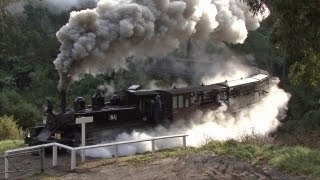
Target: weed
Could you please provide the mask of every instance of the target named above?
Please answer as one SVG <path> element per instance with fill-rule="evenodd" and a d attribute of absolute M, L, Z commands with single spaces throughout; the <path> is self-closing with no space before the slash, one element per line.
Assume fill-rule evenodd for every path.
<path fill-rule="evenodd" d="M 14 149 L 18 148 L 23 147 L 25 146 L 24 142 L 21 140 L 3 140 L 5 141 L 0 141 L 0 153 L 4 153 L 7 150 Z"/>

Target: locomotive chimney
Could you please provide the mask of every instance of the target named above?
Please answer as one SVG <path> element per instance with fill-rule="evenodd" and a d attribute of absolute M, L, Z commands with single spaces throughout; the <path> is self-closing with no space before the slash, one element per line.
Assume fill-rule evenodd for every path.
<path fill-rule="evenodd" d="M 64 113 L 66 112 L 66 90 L 61 90 L 60 93 L 60 102 L 61 112 Z"/>

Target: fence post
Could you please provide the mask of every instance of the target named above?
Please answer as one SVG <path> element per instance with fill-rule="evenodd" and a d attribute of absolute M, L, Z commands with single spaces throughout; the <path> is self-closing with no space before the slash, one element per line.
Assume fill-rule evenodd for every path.
<path fill-rule="evenodd" d="M 52 166 L 55 167 L 57 166 L 57 146 L 55 145 L 53 145 L 52 158 Z"/>
<path fill-rule="evenodd" d="M 115 158 L 118 158 L 119 153 L 118 150 L 118 144 L 116 144 L 115 147 Z"/>
<path fill-rule="evenodd" d="M 9 166 L 8 159 L 7 159 L 9 154 L 6 152 L 5 153 L 4 161 L 5 165 L 5 179 L 8 179 L 9 177 Z"/>
<path fill-rule="evenodd" d="M 186 148 L 186 136 L 184 134 L 183 139 L 183 147 Z"/>
<path fill-rule="evenodd" d="M 156 153 L 155 152 L 155 140 L 153 138 L 151 142 L 152 142 L 152 154 Z"/>
<path fill-rule="evenodd" d="M 42 174 L 44 171 L 44 162 L 45 154 L 44 147 L 41 147 L 40 152 L 40 168 Z"/>
<path fill-rule="evenodd" d="M 76 150 L 72 149 L 71 152 L 71 170 L 74 170 L 76 167 Z"/>

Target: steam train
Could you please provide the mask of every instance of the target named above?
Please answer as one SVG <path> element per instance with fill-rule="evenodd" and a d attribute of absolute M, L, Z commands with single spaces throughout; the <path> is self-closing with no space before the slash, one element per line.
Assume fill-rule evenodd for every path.
<path fill-rule="evenodd" d="M 113 94 L 109 102 L 105 102 L 105 97 L 100 91 L 92 96 L 92 105 L 87 105 L 83 97 L 79 97 L 74 100 L 74 107 L 66 110 L 65 105 L 65 100 L 61 102 L 62 111 L 59 113 L 54 112 L 52 104 L 49 100 L 47 103 L 46 120 L 43 125 L 30 128 L 28 134 L 25 138 L 25 144 L 34 145 L 53 142 L 57 142 L 72 146 L 79 146 L 81 137 L 81 125 L 76 123 L 76 118 L 87 117 L 92 117 L 94 122 L 86 124 L 86 134 L 87 144 L 93 144 L 109 138 L 121 131 L 131 130 L 129 129 L 148 127 L 162 124 L 166 126 L 177 120 L 185 120 L 190 118 L 191 114 L 198 110 L 212 110 L 216 109 L 223 104 L 227 105 L 228 111 L 234 112 L 254 104 L 264 97 L 268 90 L 270 78 L 268 73 L 260 70 L 249 77 L 208 85 L 202 85 L 193 87 L 175 88 L 164 90 L 142 90 L 140 85 L 134 85 L 125 90 L 119 91 Z"/>

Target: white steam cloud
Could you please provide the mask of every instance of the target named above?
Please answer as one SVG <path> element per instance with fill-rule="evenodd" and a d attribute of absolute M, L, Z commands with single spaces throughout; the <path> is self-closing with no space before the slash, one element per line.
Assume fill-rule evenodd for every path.
<path fill-rule="evenodd" d="M 251 107 L 234 114 L 225 113 L 226 107 L 223 106 L 214 111 L 209 111 L 205 112 L 197 111 L 194 116 L 189 119 L 191 120 L 181 120 L 171 125 L 169 129 L 159 126 L 148 131 L 134 131 L 130 134 L 124 133 L 118 135 L 115 141 L 135 140 L 140 139 L 146 139 L 159 136 L 179 134 L 188 134 L 187 141 L 187 145 L 190 146 L 198 147 L 204 144 L 209 140 L 220 140 L 222 141 L 232 139 L 241 140 L 241 137 L 253 135 L 266 135 L 275 130 L 280 124 L 280 120 L 285 117 L 285 113 L 287 109 L 287 104 L 291 96 L 278 87 L 279 79 L 277 78 L 272 79 L 272 80 L 268 95 L 258 103 Z M 123 145 L 119 147 L 119 154 L 122 156 L 151 151 L 151 146 L 150 142 L 146 142 L 129 145 Z M 96 157 L 110 157 L 115 154 L 113 148 L 99 148 L 86 151 L 86 155 Z M 172 139 L 170 140 L 166 140 L 156 141 L 156 149 L 170 148 L 182 145 L 182 139 Z"/>
<path fill-rule="evenodd" d="M 109 70 L 113 71 L 122 68 L 126 66 L 126 58 L 131 56 L 142 57 L 161 57 L 174 50 L 191 38 L 198 40 L 207 40 L 213 42 L 238 43 L 243 43 L 247 36 L 249 30 L 254 30 L 258 28 L 261 21 L 269 15 L 268 9 L 253 16 L 245 2 L 238 0 L 141 0 L 100 0 L 95 9 L 89 9 L 71 13 L 69 22 L 57 32 L 58 40 L 61 42 L 60 53 L 54 63 L 59 72 L 60 78 L 58 89 L 63 90 L 68 89 L 69 85 L 84 73 L 91 73 L 93 74 L 104 73 Z"/>
<path fill-rule="evenodd" d="M 249 72 L 251 71 L 249 67 L 243 65 L 236 61 L 232 59 L 230 59 L 232 60 L 224 64 L 215 64 L 215 65 L 209 73 L 209 74 L 202 77 L 201 82 L 202 82 L 207 85 L 221 82 L 228 81 L 236 79 L 248 77 L 251 73 Z M 214 74 L 214 76 L 210 75 L 213 74 Z"/>

